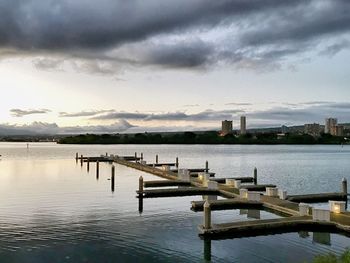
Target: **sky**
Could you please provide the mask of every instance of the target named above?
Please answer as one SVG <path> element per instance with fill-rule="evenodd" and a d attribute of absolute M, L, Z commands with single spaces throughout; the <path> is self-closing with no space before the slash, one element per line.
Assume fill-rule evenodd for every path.
<path fill-rule="evenodd" d="M 337 117 L 341 123 L 350 122 L 350 0 L 296 0 L 292 1 L 266 0 L 105 0 L 94 1 L 90 0 L 0 0 L 0 134 L 39 133 L 84 133 L 89 132 L 104 133 L 220 129 L 221 121 L 226 119 L 234 121 L 234 127 L 238 127 L 241 114 L 247 116 L 247 128 L 288 126 L 314 122 L 323 123 L 326 117 Z"/>

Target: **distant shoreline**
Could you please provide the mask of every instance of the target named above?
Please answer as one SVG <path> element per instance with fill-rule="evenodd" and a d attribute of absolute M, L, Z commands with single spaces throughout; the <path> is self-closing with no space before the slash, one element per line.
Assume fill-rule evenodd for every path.
<path fill-rule="evenodd" d="M 315 137 L 305 134 L 286 134 L 282 136 L 280 134 L 270 133 L 257 134 L 235 135 L 231 134 L 226 136 L 221 136 L 216 132 L 206 132 L 200 133 L 185 132 L 169 135 L 142 133 L 132 135 L 124 134 L 114 134 L 116 135 L 106 134 L 101 135 L 91 134 L 79 135 L 62 138 L 56 143 L 61 144 L 76 144 L 85 145 L 94 144 L 107 145 L 105 144 L 116 145 L 131 144 L 136 145 L 140 144 L 149 145 L 162 145 L 160 144 L 169 145 L 342 145 L 350 143 L 346 138 L 333 136 L 328 134 L 323 134 L 319 137 Z"/>

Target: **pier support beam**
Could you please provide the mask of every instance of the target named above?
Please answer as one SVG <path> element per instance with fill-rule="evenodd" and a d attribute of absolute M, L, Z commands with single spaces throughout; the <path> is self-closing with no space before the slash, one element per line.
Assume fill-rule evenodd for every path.
<path fill-rule="evenodd" d="M 143 161 L 143 153 L 141 153 L 141 155 L 140 160 Z"/>
<path fill-rule="evenodd" d="M 209 166 L 208 161 L 206 161 L 205 166 L 205 172 L 208 173 L 209 171 Z"/>
<path fill-rule="evenodd" d="M 99 179 L 99 161 L 96 161 L 96 179 Z"/>
<path fill-rule="evenodd" d="M 179 160 L 177 156 L 176 158 L 176 162 L 175 165 L 177 169 L 179 166 Z"/>
<path fill-rule="evenodd" d="M 116 166 L 112 165 L 111 172 L 111 189 L 113 193 L 115 189 L 115 167 Z"/>
<path fill-rule="evenodd" d="M 345 195 L 349 194 L 348 193 L 347 183 L 347 179 L 345 178 L 343 178 L 342 181 L 342 191 L 344 194 Z"/>
<path fill-rule="evenodd" d="M 75 160 L 76 158 L 76 162 L 78 162 L 79 156 L 78 151 L 76 154 Z"/>
<path fill-rule="evenodd" d="M 138 162 L 137 159 L 137 153 L 136 151 L 134 155 L 135 157 L 135 162 L 137 163 Z"/>
<path fill-rule="evenodd" d="M 257 185 L 257 178 L 258 172 L 256 166 L 254 169 L 254 184 Z"/>
<path fill-rule="evenodd" d="M 81 165 L 82 167 L 83 165 L 83 155 L 81 155 L 81 161 L 80 159 Z"/>
<path fill-rule="evenodd" d="M 87 158 L 87 172 L 89 172 L 90 168 L 90 158 Z"/>
<path fill-rule="evenodd" d="M 139 178 L 139 197 L 141 198 L 143 195 L 143 178 L 141 175 Z"/>
<path fill-rule="evenodd" d="M 204 204 L 204 229 L 211 229 L 211 211 L 210 204 L 207 199 L 207 201 Z"/>
<path fill-rule="evenodd" d="M 156 164 L 158 164 L 158 153 L 156 156 Z"/>

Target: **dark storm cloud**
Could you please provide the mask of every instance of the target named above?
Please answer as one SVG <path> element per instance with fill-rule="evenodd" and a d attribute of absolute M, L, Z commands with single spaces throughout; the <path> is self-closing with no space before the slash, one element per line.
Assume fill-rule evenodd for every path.
<path fill-rule="evenodd" d="M 17 117 L 23 117 L 28 115 L 39 114 L 45 114 L 51 111 L 47 109 L 32 109 L 28 110 L 16 109 L 11 109 L 10 112 L 12 116 Z"/>
<path fill-rule="evenodd" d="M 241 15 L 272 9 L 282 8 L 296 5 L 304 1 L 297 0 L 292 3 L 276 0 L 253 0 L 249 1 L 241 0 L 220 0 L 216 1 L 206 0 L 151 0 L 147 1 L 137 0 L 126 1 L 118 0 L 85 1 L 51 0 L 44 1 L 36 0 L 15 0 L 11 1 L 4 0 L 0 1 L 1 35 L 0 43 L 5 46 L 12 46 L 22 49 L 46 49 L 53 50 L 84 48 L 92 49 L 109 47 L 127 42 L 138 41 L 154 35 L 187 28 L 193 26 L 213 26 L 226 21 L 232 16 Z"/>
<path fill-rule="evenodd" d="M 59 69 L 65 61 L 72 61 L 72 67 L 85 73 L 114 74 L 126 66 L 158 66 L 164 68 L 202 68 L 223 63 L 230 64 L 238 68 L 254 68 L 258 67 L 279 68 L 284 59 L 290 56 L 312 50 L 320 44 L 325 44 L 317 50 L 322 54 L 333 55 L 344 49 L 349 47 L 348 33 L 350 29 L 350 2 L 343 0 L 296 0 L 292 1 L 270 0 L 154 0 L 145 1 L 139 0 L 113 0 L 89 1 L 49 0 L 45 1 L 35 0 L 0 0 L 0 55 L 10 57 L 16 52 L 23 56 L 38 56 L 42 58 L 34 62 L 38 69 Z M 133 45 L 132 51 L 127 49 Z"/>

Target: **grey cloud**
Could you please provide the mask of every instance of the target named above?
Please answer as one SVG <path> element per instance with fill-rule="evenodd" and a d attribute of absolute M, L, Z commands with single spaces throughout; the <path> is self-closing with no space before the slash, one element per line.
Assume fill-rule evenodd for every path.
<path fill-rule="evenodd" d="M 0 135 L 29 135 L 52 134 L 69 134 L 92 133 L 111 133 L 124 132 L 132 128 L 137 127 L 131 124 L 125 120 L 120 120 L 110 125 L 98 125 L 82 126 L 60 127 L 55 123 L 34 122 L 30 124 L 24 125 L 18 125 L 0 124 Z"/>
<path fill-rule="evenodd" d="M 291 1 L 269 0 L 177 0 L 154 0 L 144 1 L 102 0 L 98 3 L 91 1 L 50 0 L 46 1 L 32 0 L 0 0 L 0 53 L 11 57 L 16 50 L 22 56 L 40 56 L 34 63 L 38 69 L 59 69 L 67 63 L 76 70 L 89 74 L 93 73 L 105 75 L 112 75 L 135 66 L 157 66 L 163 68 L 181 68 L 204 69 L 217 65 L 226 64 L 231 65 L 235 68 L 256 69 L 263 71 L 282 68 L 285 58 L 311 50 L 322 49 L 321 44 L 327 47 L 318 53 L 334 54 L 349 47 L 350 13 L 350 5 L 348 1 L 340 0 L 297 0 Z M 221 37 L 217 37 L 217 32 L 221 32 Z"/>
<path fill-rule="evenodd" d="M 227 103 L 224 105 L 233 106 L 251 106 L 254 104 L 250 103 L 245 103 L 233 102 L 229 102 L 231 103 Z"/>
<path fill-rule="evenodd" d="M 244 112 L 240 110 L 223 110 L 221 111 L 207 110 L 205 111 L 193 114 L 188 114 L 184 112 L 173 112 L 153 114 L 141 113 L 117 112 L 110 113 L 98 116 L 93 117 L 90 119 L 101 120 L 112 120 L 121 118 L 133 120 L 152 121 L 206 121 L 226 119 L 233 118 L 236 114 Z"/>
<path fill-rule="evenodd" d="M 27 110 L 17 109 L 11 109 L 10 112 L 12 116 L 17 117 L 23 117 L 27 115 L 40 114 L 45 114 L 51 111 L 47 109 L 31 109 Z"/>
<path fill-rule="evenodd" d="M 89 111 L 72 112 L 70 113 L 64 112 L 60 112 L 59 115 L 59 117 L 89 117 L 94 116 L 105 113 L 109 112 L 113 112 L 113 110 L 91 110 Z"/>

